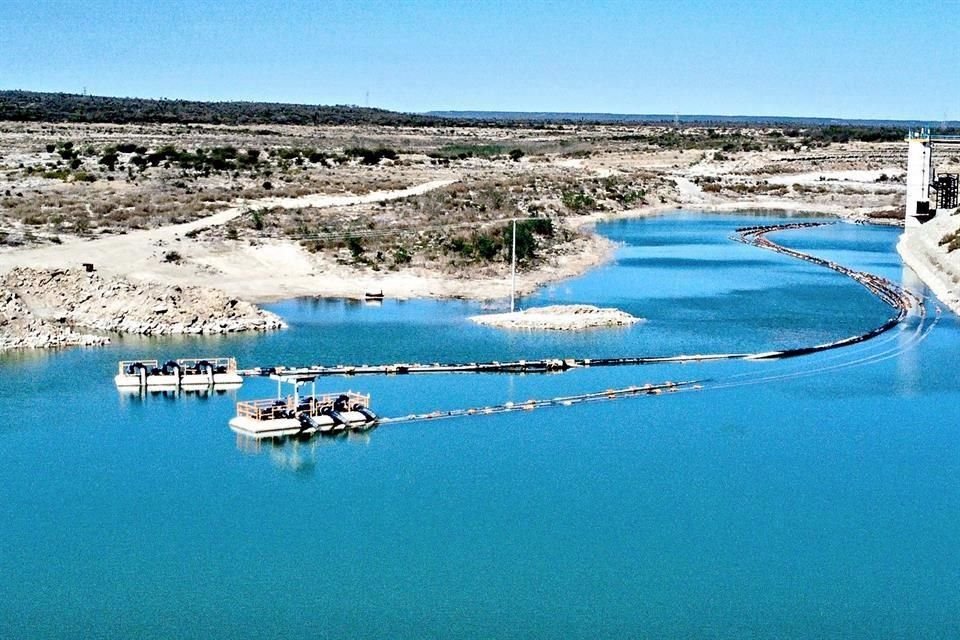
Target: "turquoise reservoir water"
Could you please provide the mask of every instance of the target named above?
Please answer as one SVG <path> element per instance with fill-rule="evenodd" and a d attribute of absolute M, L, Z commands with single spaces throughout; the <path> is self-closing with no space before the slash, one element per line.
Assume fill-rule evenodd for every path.
<path fill-rule="evenodd" d="M 632 328 L 576 334 L 506 333 L 467 322 L 483 305 L 468 302 L 388 301 L 381 305 L 295 300 L 273 306 L 292 326 L 273 335 L 173 340 L 124 339 L 107 348 L 4 355 L 0 370 L 0 637 L 67 638 L 352 637 L 356 638 L 837 637 L 957 637 L 960 633 L 960 386 L 956 366 L 960 340 L 956 316 L 914 320 L 863 345 L 782 362 L 725 362 L 583 370 L 548 376 L 455 375 L 324 380 L 323 388 L 369 391 L 380 414 L 392 415 L 554 396 L 666 380 L 704 379 L 702 391 L 504 415 L 380 427 L 363 437 L 257 446 L 237 439 L 227 426 L 237 399 L 270 396 L 276 389 L 268 380 L 250 379 L 240 391 L 208 396 L 119 395 L 112 383 L 117 359 L 235 354 L 242 365 L 460 360 L 760 351 L 820 343 L 856 334 L 882 323 L 892 312 L 855 283 L 830 271 L 728 240 L 736 226 L 781 221 L 777 216 L 727 216 L 690 213 L 603 225 L 601 232 L 623 244 L 615 262 L 522 300 L 524 306 L 567 301 L 614 305 L 647 319 Z M 898 231 L 848 224 L 776 235 L 778 242 L 900 281 L 904 274 L 894 248 Z"/>

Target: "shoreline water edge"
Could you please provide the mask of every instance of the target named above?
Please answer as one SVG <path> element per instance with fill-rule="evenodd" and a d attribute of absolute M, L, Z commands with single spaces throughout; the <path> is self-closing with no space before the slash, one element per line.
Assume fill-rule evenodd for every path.
<path fill-rule="evenodd" d="M 499 275 L 463 278 L 425 269 L 384 273 L 358 274 L 356 269 L 335 264 L 305 266 L 300 264 L 302 248 L 291 242 L 264 243 L 258 249 L 291 266 L 289 277 L 264 268 L 257 260 L 220 259 L 216 268 L 156 268 L 147 273 L 125 270 L 125 262 L 144 245 L 157 242 L 156 237 L 173 238 L 205 224 L 215 224 L 220 213 L 203 220 L 93 241 L 71 241 L 54 251 L 46 247 L 15 250 L 0 256 L 0 270 L 9 270 L 9 264 L 23 264 L 46 270 L 52 282 L 71 262 L 85 255 L 100 255 L 97 267 L 107 274 L 127 273 L 133 282 L 128 289 L 136 293 L 130 303 L 143 306 L 143 291 L 160 287 L 203 289 L 252 305 L 299 297 L 361 298 L 364 291 L 385 291 L 392 298 L 457 298 L 479 300 L 500 300 L 510 296 L 511 281 Z M 744 200 L 734 203 L 651 206 L 616 212 L 605 212 L 573 219 L 570 228 L 587 234 L 573 244 L 573 250 L 516 275 L 516 292 L 524 296 L 547 284 L 578 276 L 613 259 L 617 246 L 594 231 L 596 223 L 661 215 L 687 210 L 724 213 L 760 211 L 793 215 L 826 215 L 850 222 L 864 222 L 857 212 L 848 212 L 834 206 L 810 207 L 808 203 L 772 202 L 761 200 Z M 960 297 L 957 293 L 960 271 L 958 260 L 951 260 L 938 238 L 955 225 L 948 215 L 902 237 L 897 248 L 904 261 L 947 306 L 960 314 Z M 0 335 L 0 348 L 49 347 L 101 343 L 85 335 L 82 341 L 63 339 L 75 332 L 112 326 L 108 318 L 93 319 L 97 322 L 71 322 L 71 313 L 79 302 L 64 295 L 61 306 L 51 303 L 53 297 L 46 294 L 43 306 L 45 322 L 24 322 L 14 316 L 5 323 L 6 335 Z M 266 324 L 258 322 L 234 323 L 220 331 L 270 330 L 283 327 L 280 321 Z M 186 321 L 150 333 L 208 333 Z M 6 307 L 23 311 L 22 293 L 8 288 L 7 296 L 17 303 Z M 445 181 L 423 184 L 404 191 L 431 189 Z M 103 312 L 115 315 L 122 302 L 116 302 Z M 63 326 L 66 332 L 51 330 L 50 319 Z M 165 313 L 172 299 L 158 300 Z M 176 309 L 182 317 L 198 310 Z M 383 192 L 385 198 L 396 197 L 399 192 Z M 106 244 L 100 252 L 92 243 Z M 236 315 L 231 307 L 224 307 L 226 313 Z M 217 318 L 208 318 L 208 324 L 217 322 Z"/>

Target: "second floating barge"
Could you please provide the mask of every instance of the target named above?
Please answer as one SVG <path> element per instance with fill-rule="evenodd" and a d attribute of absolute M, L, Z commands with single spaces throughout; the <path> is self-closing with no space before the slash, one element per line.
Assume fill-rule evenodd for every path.
<path fill-rule="evenodd" d="M 119 361 L 118 372 L 114 379 L 117 387 L 122 390 L 195 388 L 207 387 L 226 388 L 239 388 L 243 381 L 237 370 L 236 360 L 232 358 L 209 358 L 184 358 L 168 361 L 161 366 L 157 360 Z"/>

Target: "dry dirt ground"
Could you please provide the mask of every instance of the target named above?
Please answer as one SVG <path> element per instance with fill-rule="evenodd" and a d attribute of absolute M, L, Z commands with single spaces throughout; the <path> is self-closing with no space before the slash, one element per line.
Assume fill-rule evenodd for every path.
<path fill-rule="evenodd" d="M 381 290 L 389 297 L 432 296 L 502 297 L 509 294 L 510 219 L 520 219 L 517 236 L 521 291 L 580 272 L 610 255 L 610 244 L 590 233 L 590 223 L 610 217 L 651 214 L 679 208 L 707 210 L 776 209 L 830 213 L 849 218 L 893 221 L 904 202 L 905 144 L 856 142 L 819 146 L 798 130 L 681 128 L 614 125 L 546 125 L 540 128 L 457 128 L 134 125 L 0 124 L 0 274 L 16 266 L 71 267 L 90 261 L 103 273 L 168 284 L 214 287 L 253 302 L 301 295 L 359 296 Z"/>

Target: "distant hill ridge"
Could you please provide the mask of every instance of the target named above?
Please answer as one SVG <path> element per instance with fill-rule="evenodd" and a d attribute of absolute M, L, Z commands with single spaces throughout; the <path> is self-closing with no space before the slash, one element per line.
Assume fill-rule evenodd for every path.
<path fill-rule="evenodd" d="M 261 102 L 227 101 L 222 102 L 116 97 L 0 89 L 0 120 L 17 121 L 127 123 L 179 123 L 245 125 L 295 124 L 300 125 L 358 125 L 367 124 L 391 126 L 482 126 L 486 125 L 532 127 L 561 123 L 596 123 L 714 125 L 807 127 L 860 127 L 904 129 L 926 126 L 936 129 L 958 130 L 960 121 L 934 122 L 915 120 L 848 119 L 806 117 L 587 113 L 563 112 L 465 111 L 432 111 L 424 113 L 406 113 L 352 105 L 317 105 Z"/>
<path fill-rule="evenodd" d="M 447 125 L 451 123 L 434 116 L 400 113 L 375 108 L 341 105 L 333 106 L 239 101 L 219 102 L 93 96 L 74 94 L 6 90 L 0 92 L 0 120 L 61 122 L 142 123 L 183 123 L 239 125 L 258 124 L 340 125 L 361 124 L 429 126 L 438 124 Z"/>
<path fill-rule="evenodd" d="M 424 115 L 446 118 L 493 121 L 566 122 L 653 124 L 670 124 L 676 122 L 683 124 L 721 124 L 757 126 L 769 125 L 778 126 L 845 126 L 911 128 L 923 127 L 957 129 L 960 125 L 960 121 L 935 122 L 920 120 L 861 119 L 779 116 L 660 114 L 626 114 L 604 113 L 486 111 L 428 111 Z"/>

